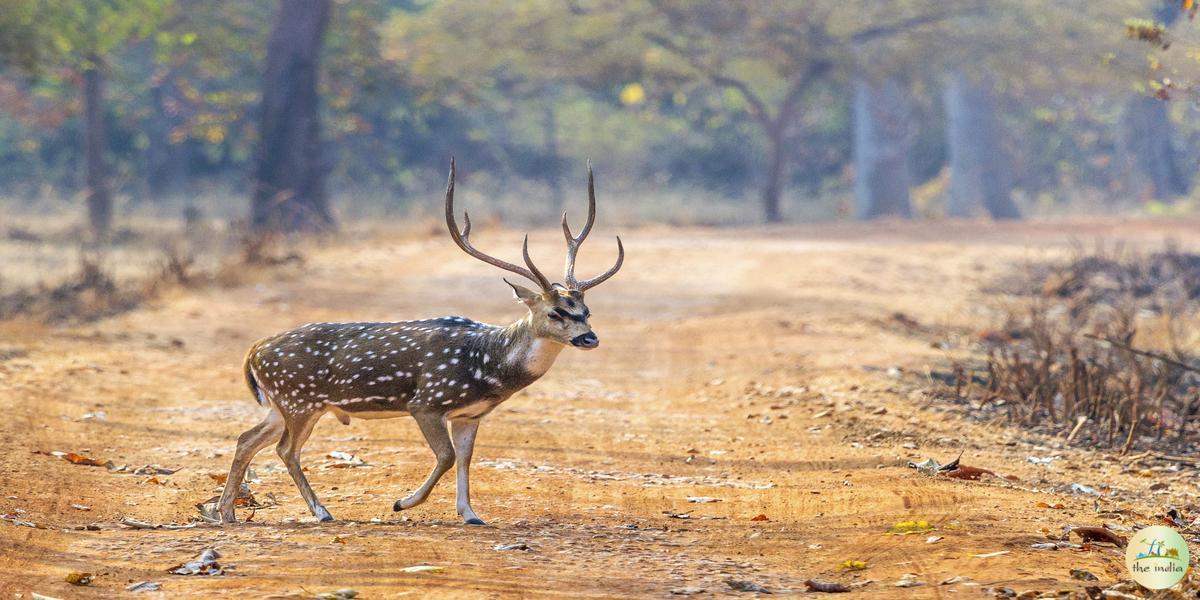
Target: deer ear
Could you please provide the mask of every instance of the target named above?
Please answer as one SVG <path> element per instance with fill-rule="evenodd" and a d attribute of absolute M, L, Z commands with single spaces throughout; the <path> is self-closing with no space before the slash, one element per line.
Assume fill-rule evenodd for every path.
<path fill-rule="evenodd" d="M 504 281 L 513 289 L 515 297 L 521 302 L 531 307 L 542 298 L 540 294 L 522 286 L 512 283 L 505 278 Z"/>

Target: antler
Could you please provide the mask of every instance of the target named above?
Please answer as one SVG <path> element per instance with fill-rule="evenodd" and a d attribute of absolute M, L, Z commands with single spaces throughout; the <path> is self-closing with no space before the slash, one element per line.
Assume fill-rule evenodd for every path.
<path fill-rule="evenodd" d="M 578 236 L 573 236 L 567 222 L 567 214 L 564 210 L 562 218 L 562 227 L 567 243 L 567 251 L 565 269 L 565 281 L 568 288 L 583 291 L 602 283 L 614 275 L 622 267 L 624 256 L 623 246 L 621 240 L 617 235 L 617 241 L 619 253 L 615 264 L 609 270 L 597 277 L 580 282 L 575 279 L 574 272 L 576 257 L 579 248 L 590 232 L 595 220 L 596 205 L 592 167 L 589 159 L 587 166 L 588 177 L 589 212 L 586 222 Z"/>
<path fill-rule="evenodd" d="M 529 254 L 528 247 L 528 235 L 525 236 L 522 252 L 527 269 L 500 259 L 494 258 L 475 249 L 469 242 L 469 236 L 471 225 L 468 213 L 464 212 L 465 227 L 459 232 L 455 219 L 453 205 L 453 198 L 455 174 L 455 162 L 452 157 L 446 195 L 446 221 L 452 238 L 459 247 L 468 254 L 484 262 L 527 278 L 539 284 L 543 291 L 550 291 L 552 286 L 548 279 L 540 272 L 534 264 Z"/>

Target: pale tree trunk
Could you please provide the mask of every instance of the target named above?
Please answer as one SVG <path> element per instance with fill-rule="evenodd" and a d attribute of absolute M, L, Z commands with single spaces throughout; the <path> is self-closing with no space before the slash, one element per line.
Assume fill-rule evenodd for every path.
<path fill-rule="evenodd" d="M 150 196 L 155 201 L 184 196 L 187 191 L 187 161 L 186 146 L 182 140 L 172 140 L 173 132 L 183 126 L 182 101 L 173 74 L 168 72 L 160 76 L 157 82 L 151 89 L 151 99 L 155 114 L 148 132 L 147 165 L 148 169 L 147 182 Z"/>
<path fill-rule="evenodd" d="M 1124 158 L 1131 172 L 1134 187 L 1147 189 L 1150 196 L 1157 200 L 1170 201 L 1188 192 L 1188 181 L 1179 167 L 1171 140 L 1173 128 L 1168 116 L 1166 102 L 1152 97 L 1137 96 L 1129 100 L 1122 121 L 1123 130 L 1122 141 Z"/>
<path fill-rule="evenodd" d="M 910 191 L 912 180 L 909 158 L 914 136 L 913 118 L 907 91 L 894 79 L 887 79 L 880 82 L 861 81 L 856 84 L 853 108 L 854 118 L 853 152 L 855 168 L 855 210 L 858 218 L 867 219 L 884 216 L 911 217 Z"/>
<path fill-rule="evenodd" d="M 982 78 L 976 82 L 962 72 L 951 75 L 944 96 L 950 175 L 950 195 L 946 213 L 953 217 L 975 217 L 986 211 L 993 219 L 1020 219 L 1020 211 L 1012 197 L 1012 177 L 1002 145 L 1002 131 L 997 117 L 995 94 L 990 79 Z"/>
<path fill-rule="evenodd" d="M 320 52 L 330 13 L 330 0 L 281 0 L 279 16 L 268 44 L 261 110 L 260 140 L 257 152 L 251 215 L 253 229 L 290 232 L 327 230 L 334 226 L 324 185 L 324 167 L 320 137 L 319 102 L 317 90 Z"/>
<path fill-rule="evenodd" d="M 765 219 L 767 223 L 777 223 L 782 221 L 781 202 L 782 191 L 786 175 L 786 135 L 784 127 L 775 127 L 768 131 L 768 142 L 767 153 L 768 163 L 765 183 L 762 194 L 762 199 Z"/>
<path fill-rule="evenodd" d="M 551 198 L 556 214 L 562 211 L 565 205 L 565 200 L 561 178 L 562 161 L 559 153 L 557 115 L 556 108 L 552 102 L 547 102 L 543 108 L 543 121 L 544 151 L 549 159 L 549 163 L 545 177 L 551 193 Z"/>
<path fill-rule="evenodd" d="M 99 57 L 93 55 L 88 57 L 88 64 L 82 73 L 82 87 L 84 122 L 84 150 L 86 169 L 87 203 L 89 222 L 94 235 L 100 240 L 108 236 L 112 223 L 112 200 L 107 179 L 107 170 L 105 162 L 105 129 L 103 104 L 104 100 L 104 81 Z"/>
<path fill-rule="evenodd" d="M 1190 180 L 1179 166 L 1177 153 L 1171 142 L 1173 127 L 1169 119 L 1167 102 L 1155 98 L 1139 95 L 1130 99 L 1126 106 L 1122 120 L 1121 150 L 1134 189 L 1145 189 L 1155 200 L 1170 201 L 1188 192 Z M 1181 14 L 1177 0 L 1159 0 L 1153 10 L 1154 19 L 1169 27 L 1177 21 Z"/>

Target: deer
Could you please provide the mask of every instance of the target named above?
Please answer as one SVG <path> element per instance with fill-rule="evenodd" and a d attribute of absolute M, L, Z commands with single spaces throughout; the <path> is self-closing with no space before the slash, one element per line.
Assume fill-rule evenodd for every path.
<path fill-rule="evenodd" d="M 217 509 L 222 523 L 235 523 L 235 499 L 252 458 L 272 443 L 313 516 L 323 523 L 334 519 L 312 490 L 300 463 L 301 450 L 321 416 L 332 414 L 345 426 L 353 418 L 374 419 L 412 416 L 436 460 L 432 471 L 415 491 L 393 503 L 394 512 L 420 506 L 452 465 L 457 472 L 456 509 L 467 525 L 485 524 L 471 507 L 469 471 L 479 424 L 494 408 L 547 373 L 564 347 L 592 350 L 600 343 L 589 323 L 590 311 L 584 300 L 585 292 L 613 277 L 622 267 L 625 254 L 619 235 L 614 266 L 592 279 L 577 280 L 574 273 L 577 252 L 594 225 L 596 212 L 594 178 L 588 162 L 588 217 L 578 235 L 573 235 L 563 212 L 561 226 L 567 242 L 564 283 L 552 283 L 530 259 L 527 233 L 522 248 L 525 268 L 478 251 L 470 242 L 471 218 L 464 212 L 464 228 L 457 228 L 454 205 L 455 165 L 452 158 L 445 196 L 445 217 L 451 240 L 469 256 L 538 284 L 536 290 L 503 279 L 527 310 L 525 316 L 503 327 L 456 316 L 393 322 L 311 323 L 258 341 L 248 350 L 243 367 L 245 380 L 257 403 L 270 409 L 263 421 L 241 434 Z"/>

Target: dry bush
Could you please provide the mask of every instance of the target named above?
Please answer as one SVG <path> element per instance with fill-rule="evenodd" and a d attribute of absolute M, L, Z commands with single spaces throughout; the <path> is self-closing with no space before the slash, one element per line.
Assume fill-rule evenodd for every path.
<path fill-rule="evenodd" d="M 1193 450 L 1200 441 L 1200 423 L 1191 418 L 1200 410 L 1200 377 L 1191 366 L 1190 346 L 1184 332 L 1194 331 L 1197 317 L 1193 301 L 1200 292 L 1200 257 L 1169 246 L 1166 251 L 1144 255 L 1125 251 L 1078 254 L 1066 263 L 1029 269 L 1017 282 L 1028 294 L 1003 312 L 1001 325 L 978 336 L 985 357 L 971 364 L 959 363 L 953 376 L 954 397 L 972 402 L 978 413 L 995 416 L 1038 432 L 1064 435 L 1070 443 L 1109 447 Z"/>
<path fill-rule="evenodd" d="M 143 295 L 140 290 L 132 290 L 118 285 L 95 256 L 81 253 L 76 274 L 55 286 L 42 285 L 32 289 L 22 289 L 0 296 L 0 319 L 23 317 L 39 318 L 48 322 L 88 321 L 130 310 L 141 303 Z"/>

